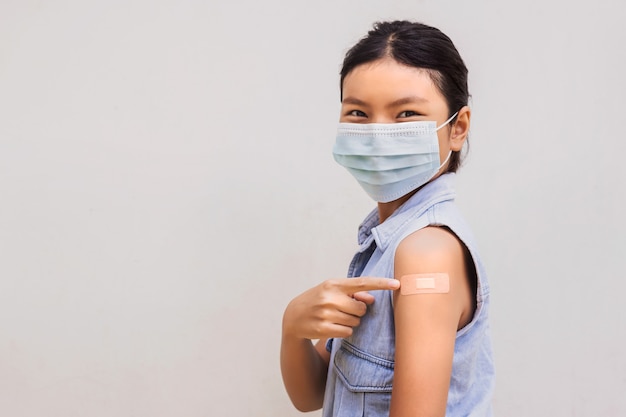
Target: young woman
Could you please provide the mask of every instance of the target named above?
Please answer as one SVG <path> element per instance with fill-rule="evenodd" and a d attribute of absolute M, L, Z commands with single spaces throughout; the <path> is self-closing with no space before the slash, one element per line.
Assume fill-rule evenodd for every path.
<path fill-rule="evenodd" d="M 346 54 L 341 72 L 341 118 L 333 153 L 336 161 L 347 169 L 378 205 L 361 224 L 358 237 L 360 248 L 350 264 L 347 278 L 326 281 L 291 300 L 284 313 L 281 352 L 281 367 L 285 387 L 294 405 L 303 412 L 324 408 L 323 417 L 368 416 L 490 416 L 494 374 L 488 317 L 489 287 L 471 233 L 454 204 L 454 177 L 461 161 L 461 153 L 469 132 L 471 111 L 468 106 L 467 68 L 450 39 L 438 29 L 420 23 L 397 21 L 379 23 Z"/>

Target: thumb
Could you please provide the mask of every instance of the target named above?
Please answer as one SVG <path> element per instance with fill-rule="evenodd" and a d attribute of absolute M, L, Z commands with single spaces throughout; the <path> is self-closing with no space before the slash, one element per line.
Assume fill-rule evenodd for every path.
<path fill-rule="evenodd" d="M 371 294 L 365 291 L 360 291 L 362 292 L 357 292 L 353 294 L 353 298 L 356 300 L 363 302 L 369 305 L 373 303 L 375 299 L 375 297 Z"/>

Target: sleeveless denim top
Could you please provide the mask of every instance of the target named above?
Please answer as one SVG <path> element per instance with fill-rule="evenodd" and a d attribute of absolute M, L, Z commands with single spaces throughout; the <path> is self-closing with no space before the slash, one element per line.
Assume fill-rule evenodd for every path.
<path fill-rule="evenodd" d="M 469 250 L 477 273 L 476 309 L 472 321 L 456 333 L 451 379 L 447 401 L 446 417 L 485 417 L 492 416 L 491 402 L 495 376 L 488 316 L 489 300 L 489 288 L 484 268 L 479 258 L 470 230 L 462 218 L 454 203 L 454 174 L 447 173 L 427 184 L 400 207 L 385 221 L 379 225 L 377 210 L 372 211 L 360 226 L 358 239 L 360 247 L 349 266 L 348 277 L 365 276 L 394 277 L 394 257 L 397 246 L 406 236 L 429 225 L 446 226 L 458 237 Z M 327 347 L 331 353 L 324 402 L 323 417 L 385 417 L 389 415 L 389 411 L 394 370 L 395 342 L 392 291 L 371 291 L 376 299 L 348 339 L 330 339 Z"/>

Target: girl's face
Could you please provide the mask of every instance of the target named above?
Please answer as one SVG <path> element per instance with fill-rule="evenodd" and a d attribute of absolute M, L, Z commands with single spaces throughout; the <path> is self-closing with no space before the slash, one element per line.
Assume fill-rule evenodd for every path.
<path fill-rule="evenodd" d="M 344 79 L 340 122 L 355 123 L 396 123 L 418 121 L 436 121 L 438 126 L 444 123 L 449 117 L 449 110 L 444 97 L 433 82 L 427 70 L 411 67 L 401 64 L 390 58 L 384 58 L 377 61 L 361 65 L 353 69 Z M 445 160 L 450 150 L 457 151 L 461 150 L 469 125 L 469 109 L 465 106 L 459 114 L 458 121 L 453 127 L 446 126 L 438 131 L 440 158 L 441 163 Z M 460 131 L 458 122 L 464 123 L 461 119 L 466 120 L 467 126 Z M 446 167 L 442 167 L 441 172 L 445 172 Z M 464 133 L 460 139 L 458 133 Z"/>

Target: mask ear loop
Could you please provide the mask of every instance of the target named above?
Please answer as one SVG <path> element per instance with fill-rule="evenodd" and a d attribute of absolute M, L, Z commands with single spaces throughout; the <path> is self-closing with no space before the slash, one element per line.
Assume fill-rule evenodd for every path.
<path fill-rule="evenodd" d="M 451 157 L 452 151 L 451 149 L 448 153 L 448 154 L 444 161 L 440 165 L 438 170 L 440 170 L 449 160 Z"/>
<path fill-rule="evenodd" d="M 441 125 L 434 130 L 437 131 L 445 126 L 458 115 L 458 111 L 457 111 L 448 119 Z M 446 165 L 446 164 L 450 159 L 452 154 L 452 150 L 450 150 L 447 155 L 445 159 L 440 165 L 437 171 L 441 170 L 442 167 Z"/>
<path fill-rule="evenodd" d="M 452 120 L 458 115 L 458 111 L 457 111 L 448 119 L 445 122 L 435 129 L 435 131 L 437 131 L 444 127 Z"/>

